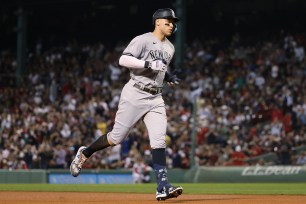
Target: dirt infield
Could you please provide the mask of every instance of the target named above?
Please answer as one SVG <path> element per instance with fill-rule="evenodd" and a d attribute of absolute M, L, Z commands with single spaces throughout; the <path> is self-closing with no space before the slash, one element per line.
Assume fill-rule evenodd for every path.
<path fill-rule="evenodd" d="M 189 195 L 184 194 L 177 198 L 170 199 L 166 201 L 161 201 L 159 202 L 155 200 L 155 196 L 150 194 L 118 193 L 89 193 L 81 192 L 83 193 L 69 192 L 0 192 L 0 204 L 42 204 L 46 203 L 59 204 L 73 204 L 78 203 L 87 204 L 93 204 L 97 203 L 106 204 L 119 204 L 123 203 L 128 204 L 174 203 L 211 204 L 275 204 L 305 204 L 306 200 L 306 196 L 271 195 Z"/>

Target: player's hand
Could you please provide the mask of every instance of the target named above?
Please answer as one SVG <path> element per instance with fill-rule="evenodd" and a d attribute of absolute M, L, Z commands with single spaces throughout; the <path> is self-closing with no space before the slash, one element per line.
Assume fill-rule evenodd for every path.
<path fill-rule="evenodd" d="M 173 86 L 178 85 L 180 83 L 181 79 L 176 76 L 178 75 L 172 74 L 171 74 L 167 72 L 165 76 L 165 79 L 168 85 L 172 87 Z"/>
<path fill-rule="evenodd" d="M 155 60 L 157 61 L 153 61 L 149 63 L 149 68 L 150 68 L 155 71 L 166 71 L 167 65 L 162 62 L 164 61 L 160 60 Z"/>

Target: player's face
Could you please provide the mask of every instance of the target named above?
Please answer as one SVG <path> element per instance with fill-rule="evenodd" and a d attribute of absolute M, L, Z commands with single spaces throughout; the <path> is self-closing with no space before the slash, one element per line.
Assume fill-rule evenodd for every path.
<path fill-rule="evenodd" d="M 174 19 L 158 19 L 159 22 L 158 23 L 160 31 L 166 36 L 170 36 L 173 32 L 175 28 L 174 22 L 175 23 Z"/>

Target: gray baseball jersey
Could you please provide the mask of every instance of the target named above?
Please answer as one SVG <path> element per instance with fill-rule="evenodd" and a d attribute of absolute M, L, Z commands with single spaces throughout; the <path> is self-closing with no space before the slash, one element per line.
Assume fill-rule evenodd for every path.
<path fill-rule="evenodd" d="M 163 60 L 168 66 L 174 54 L 174 46 L 167 38 L 162 42 L 153 35 L 153 33 L 149 32 L 138 36 L 134 38 L 126 48 L 123 53 L 123 55 L 129 55 L 141 60 L 148 61 Z M 161 71 L 157 72 L 153 71 L 154 70 L 143 68 L 145 69 L 130 69 L 130 74 L 131 78 L 137 83 L 147 86 L 158 87 L 162 87 L 165 74 L 165 71 Z"/>
<path fill-rule="evenodd" d="M 138 121 L 142 118 L 147 128 L 149 134 L 151 149 L 159 148 L 165 148 L 166 146 L 165 137 L 167 125 L 167 120 L 165 106 L 161 93 L 153 94 L 136 88 L 134 84 L 139 84 L 148 87 L 162 87 L 165 74 L 166 71 L 154 71 L 148 68 L 143 68 L 134 69 L 130 68 L 130 74 L 131 78 L 122 90 L 119 103 L 118 110 L 116 114 L 115 123 L 113 129 L 108 135 L 108 141 L 114 144 L 119 144 L 127 137 L 130 131 Z M 162 42 L 151 33 L 146 33 L 136 37 L 132 40 L 122 54 L 125 55 L 132 56 L 140 60 L 147 61 L 164 60 L 168 66 L 174 54 L 174 47 L 170 41 L 166 38 Z"/>

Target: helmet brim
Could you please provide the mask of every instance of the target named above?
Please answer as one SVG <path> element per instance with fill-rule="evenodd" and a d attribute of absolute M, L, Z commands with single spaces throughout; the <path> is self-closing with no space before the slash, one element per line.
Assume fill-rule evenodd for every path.
<path fill-rule="evenodd" d="M 175 22 L 178 22 L 179 20 L 179 18 L 171 16 L 167 17 L 165 17 L 157 18 L 155 19 L 174 19 Z"/>

